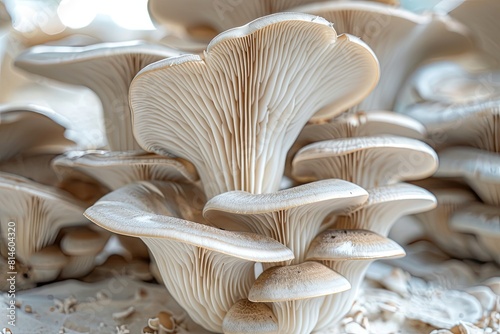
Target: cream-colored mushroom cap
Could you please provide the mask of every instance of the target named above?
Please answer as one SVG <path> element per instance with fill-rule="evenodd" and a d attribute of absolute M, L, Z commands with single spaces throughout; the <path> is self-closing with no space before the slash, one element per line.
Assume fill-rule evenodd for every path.
<path fill-rule="evenodd" d="M 65 254 L 75 256 L 80 256 L 97 255 L 104 247 L 108 239 L 107 235 L 93 230 L 87 227 L 78 227 L 66 233 L 62 238 L 60 242 L 60 247 Z"/>
<path fill-rule="evenodd" d="M 378 136 L 376 137 L 362 137 L 323 141 L 311 144 L 303 148 L 296 154 L 292 164 L 292 174 L 294 178 L 302 182 L 309 182 L 315 180 L 329 178 L 341 178 L 360 185 L 367 189 L 392 184 L 399 181 L 425 178 L 433 174 L 437 167 L 437 155 L 428 145 L 415 139 L 393 136 Z"/>
<path fill-rule="evenodd" d="M 263 272 L 256 280 L 249 293 L 248 300 L 255 302 L 278 302 L 298 300 L 318 297 L 341 292 L 350 289 L 350 284 L 344 277 L 320 263 L 307 261 L 297 265 L 283 266 L 272 267 Z"/>
<path fill-rule="evenodd" d="M 500 164 L 500 155 L 473 148 L 463 147 L 453 147 L 440 152 L 440 165 L 434 176 L 439 177 L 463 177 L 469 185 L 479 196 L 482 200 L 491 205 L 500 205 L 500 170 L 498 167 Z"/>
<path fill-rule="evenodd" d="M 59 154 L 74 146 L 74 142 L 65 136 L 71 137 L 71 133 L 66 131 L 68 121 L 63 117 L 48 108 L 32 105 L 25 105 L 7 104 L 0 106 L 0 161 L 4 161 L 17 155 L 21 154 L 25 155 L 44 154 Z"/>
<path fill-rule="evenodd" d="M 473 203 L 456 211 L 451 218 L 450 224 L 453 228 L 464 232 L 477 233 L 482 232 L 481 234 L 489 235 L 493 236 L 494 235 L 500 236 L 500 208 L 496 206 L 491 206 L 480 203 Z"/>
<path fill-rule="evenodd" d="M 28 264 L 35 266 L 38 268 L 62 268 L 68 262 L 68 258 L 63 254 L 60 248 L 56 245 L 51 245 L 40 250 L 32 254 L 29 258 Z"/>
<path fill-rule="evenodd" d="M 72 84 L 85 86 L 93 90 L 99 97 L 102 103 L 109 148 L 116 151 L 138 150 L 140 148 L 135 141 L 132 131 L 131 118 L 128 102 L 128 92 L 130 83 L 134 77 L 143 67 L 157 60 L 180 55 L 180 51 L 156 44 L 137 41 L 106 43 L 80 47 L 54 46 L 37 46 L 26 51 L 16 58 L 15 65 L 29 72 Z"/>
<path fill-rule="evenodd" d="M 16 223 L 17 256 L 20 261 L 26 261 L 32 253 L 54 243 L 60 228 L 67 226 L 83 225 L 89 222 L 83 216 L 83 211 L 87 207 L 86 203 L 76 200 L 68 193 L 59 189 L 39 184 L 22 177 L 6 173 L 0 173 L 0 225 L 1 235 L 7 238 L 7 234 L 2 231 L 7 229 L 7 222 L 12 221 Z"/>
<path fill-rule="evenodd" d="M 404 256 L 405 252 L 402 247 L 390 239 L 369 230 L 327 230 L 314 239 L 307 254 L 307 260 L 327 260 L 336 261 L 359 260 L 373 260 L 381 258 L 395 258 Z"/>
<path fill-rule="evenodd" d="M 316 16 L 294 13 L 281 13 L 260 18 L 244 26 L 227 31 L 214 38 L 202 56 L 188 55 L 157 62 L 143 69 L 131 83 L 130 100 L 134 121 L 134 132 L 139 143 L 145 150 L 161 154 L 168 152 L 191 161 L 196 166 L 208 197 L 232 190 L 242 190 L 254 193 L 264 193 L 278 190 L 287 151 L 309 119 L 329 119 L 365 98 L 378 81 L 378 63 L 370 49 L 358 39 L 347 35 L 338 36 L 329 22 Z"/>
<path fill-rule="evenodd" d="M 346 33 L 358 36 L 371 47 L 379 60 L 381 69 L 381 75 L 380 82 L 370 95 L 353 109 L 366 111 L 375 110 L 394 110 L 394 105 L 399 92 L 405 81 L 413 72 L 418 65 L 428 59 L 467 52 L 474 49 L 473 39 L 467 27 L 445 15 L 421 14 L 416 14 L 402 8 L 396 8 L 371 2 L 328 1 L 294 8 L 290 10 L 321 16 L 334 23 L 335 29 L 340 33 Z"/>
<path fill-rule="evenodd" d="M 78 177 L 75 173 L 81 173 L 99 182 L 112 190 L 117 189 L 124 185 L 138 181 L 157 180 L 184 182 L 194 182 L 199 178 L 193 165 L 189 162 L 181 158 L 161 156 L 155 154 L 140 152 L 121 152 L 99 151 L 73 151 L 60 156 L 53 160 L 52 164 L 58 174 L 64 178 L 73 176 Z"/>
<path fill-rule="evenodd" d="M 265 303 L 255 303 L 245 299 L 242 299 L 235 303 L 227 313 L 224 318 L 222 327 L 224 334 L 278 334 L 278 327 L 277 320 L 272 311 Z"/>
<path fill-rule="evenodd" d="M 437 202 L 435 196 L 428 191 L 420 187 L 414 185 L 403 183 L 398 183 L 392 185 L 369 189 L 367 202 L 360 208 L 344 216 L 339 217 L 333 226 L 337 229 L 366 229 L 380 234 L 386 236 L 395 222 L 403 216 L 422 212 L 430 210 L 436 207 Z"/>
<path fill-rule="evenodd" d="M 150 181 L 128 185 L 107 195 L 85 211 L 84 215 L 99 226 L 116 233 L 144 238 L 155 238 L 160 239 L 165 238 L 233 256 L 250 261 L 263 262 L 273 262 L 290 260 L 293 256 L 291 251 L 278 242 L 269 238 L 251 233 L 239 233 L 231 232 L 174 217 L 159 214 L 154 211 L 145 211 L 146 207 L 141 202 L 145 198 L 134 198 L 134 188 L 145 188 L 158 195 L 160 191 Z M 153 207 L 154 203 L 146 205 Z"/>

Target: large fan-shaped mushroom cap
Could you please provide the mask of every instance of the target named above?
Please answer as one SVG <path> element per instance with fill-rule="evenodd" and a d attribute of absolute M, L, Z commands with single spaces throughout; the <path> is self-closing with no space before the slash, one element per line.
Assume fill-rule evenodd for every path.
<path fill-rule="evenodd" d="M 208 197 L 230 190 L 243 190 L 253 193 L 264 193 L 278 190 L 287 152 L 302 128 L 311 117 L 318 119 L 330 118 L 358 102 L 371 91 L 378 79 L 378 62 L 367 46 L 357 39 L 346 35 L 338 36 L 328 21 L 305 14 L 283 13 L 260 18 L 244 26 L 227 31 L 214 38 L 202 56 L 184 56 L 157 62 L 142 70 L 132 82 L 130 99 L 134 121 L 134 131 L 138 141 L 145 150 L 160 153 L 170 152 L 193 162 L 197 169 Z"/>

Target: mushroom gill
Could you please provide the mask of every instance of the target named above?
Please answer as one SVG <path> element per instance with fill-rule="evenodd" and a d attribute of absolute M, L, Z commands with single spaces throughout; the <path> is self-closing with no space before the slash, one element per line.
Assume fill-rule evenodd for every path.
<path fill-rule="evenodd" d="M 134 122 L 134 131 L 138 142 L 145 150 L 161 154 L 169 152 L 191 161 L 196 167 L 208 198 L 230 190 L 243 190 L 252 193 L 264 193 L 278 190 L 287 152 L 309 118 L 326 119 L 340 113 L 363 99 L 375 85 L 378 79 L 378 63 L 370 50 L 360 40 L 348 35 L 338 36 L 330 23 L 316 16 L 293 13 L 283 13 L 260 18 L 245 26 L 229 30 L 215 37 L 202 56 L 188 55 L 159 61 L 143 69 L 131 83 L 130 99 Z"/>

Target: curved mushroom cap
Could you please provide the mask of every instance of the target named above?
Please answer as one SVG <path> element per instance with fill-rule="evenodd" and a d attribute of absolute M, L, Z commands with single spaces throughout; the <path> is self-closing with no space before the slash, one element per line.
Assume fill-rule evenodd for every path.
<path fill-rule="evenodd" d="M 56 158 L 52 163 L 57 173 L 64 177 L 66 175 L 71 178 L 74 173 L 81 173 L 97 181 L 112 190 L 117 189 L 127 184 L 138 181 L 157 180 L 183 182 L 193 182 L 197 180 L 198 176 L 194 167 L 191 163 L 181 158 L 160 156 L 153 154 L 141 152 L 120 152 L 98 151 L 72 151 Z M 78 174 L 73 176 L 78 178 Z"/>
<path fill-rule="evenodd" d="M 414 185 L 402 183 L 370 189 L 368 192 L 368 200 L 363 206 L 347 215 L 339 217 L 333 226 L 338 229 L 364 229 L 373 231 L 382 235 L 387 235 L 395 222 L 403 216 L 427 211 L 435 208 L 437 203 L 435 196 L 427 190 Z"/>
<path fill-rule="evenodd" d="M 20 105 L 9 104 L 0 106 L 0 161 L 4 161 L 20 154 L 26 155 L 43 154 L 58 154 L 63 152 L 73 145 L 74 147 L 74 142 L 65 137 L 66 129 L 68 122 L 64 118 L 48 108 L 32 105 Z"/>
<path fill-rule="evenodd" d="M 239 334 L 243 333 L 250 334 L 275 334 L 279 333 L 277 320 L 272 310 L 265 303 L 253 303 L 248 300 L 242 299 L 233 305 L 224 318 L 222 326 L 224 334 Z"/>
<path fill-rule="evenodd" d="M 310 247 L 307 256 L 307 260 L 329 260 L 336 261 L 359 260 L 374 260 L 384 258 L 393 258 L 402 257 L 406 254 L 402 247 L 392 240 L 369 230 L 327 230 L 316 237 Z"/>
<path fill-rule="evenodd" d="M 322 225 L 326 217 L 332 213 L 344 214 L 358 207 L 366 201 L 367 193 L 363 188 L 342 180 L 324 180 L 268 194 L 252 194 L 240 191 L 227 192 L 214 197 L 206 205 L 204 209 L 204 217 L 218 227 L 229 230 L 248 231 L 273 238 L 290 248 L 295 253 L 294 264 L 302 262 L 309 243 L 320 231 L 326 228 Z"/>
<path fill-rule="evenodd" d="M 89 222 L 82 215 L 87 205 L 83 202 L 74 199 L 70 194 L 56 188 L 42 185 L 19 176 L 6 173 L 0 173 L 0 228 L 2 237 L 7 238 L 7 234 L 2 231 L 7 228 L 7 222 L 12 221 L 16 223 L 17 257 L 25 263 L 31 254 L 54 242 L 60 229 L 66 226 L 84 225 Z"/>
<path fill-rule="evenodd" d="M 440 159 L 440 165 L 435 175 L 438 177 L 463 177 L 469 185 L 485 203 L 492 205 L 500 205 L 500 170 L 498 167 L 500 164 L 500 155 L 473 148 L 461 147 L 455 147 L 441 151 L 439 155 Z"/>
<path fill-rule="evenodd" d="M 214 38 L 202 56 L 188 55 L 160 61 L 147 67 L 139 73 L 131 84 L 130 99 L 134 120 L 134 132 L 140 145 L 146 150 L 161 154 L 169 152 L 192 161 L 199 173 L 208 197 L 231 190 L 244 190 L 253 193 L 276 192 L 284 167 L 286 153 L 302 128 L 311 117 L 316 120 L 330 118 L 363 99 L 378 81 L 378 63 L 368 47 L 357 39 L 346 35 L 338 36 L 329 22 L 315 16 L 293 13 L 283 13 L 260 18 L 244 26 L 227 31 Z M 169 88 L 159 91 L 159 85 Z"/>
<path fill-rule="evenodd" d="M 424 126 L 419 122 L 408 116 L 387 111 L 371 111 L 368 113 L 359 111 L 355 113 L 346 113 L 331 119 L 324 123 L 316 124 L 307 124 L 303 129 L 287 155 L 287 168 L 289 168 L 293 157 L 299 149 L 312 143 L 327 140 L 342 138 L 347 138 L 365 136 L 390 135 L 401 136 L 422 140 L 426 137 L 426 132 Z M 290 175 L 289 170 L 286 175 Z"/>
<path fill-rule="evenodd" d="M 320 179 L 333 178 L 340 178 L 358 184 L 367 189 L 391 184 L 403 180 L 412 180 L 424 178 L 433 174 L 437 167 L 437 155 L 428 145 L 414 139 L 392 136 L 382 136 L 378 137 L 362 137 L 323 141 L 311 144 L 303 148 L 296 154 L 292 164 L 292 174 L 294 178 L 302 182 L 308 182 Z"/>
<path fill-rule="evenodd" d="M 279 302 L 305 299 L 323 296 L 349 290 L 351 286 L 347 280 L 341 275 L 319 263 L 307 261 L 297 265 L 271 267 L 263 272 L 256 280 L 249 293 L 248 299 L 253 302 Z"/>
<path fill-rule="evenodd" d="M 457 63 L 446 61 L 439 61 L 422 67 L 412 76 L 411 87 L 418 99 L 431 102 L 439 102 L 445 104 L 451 104 L 477 102 L 500 95 L 500 76 L 498 72 L 485 72 L 473 73 Z"/>
<path fill-rule="evenodd" d="M 60 269 L 64 267 L 68 263 L 68 259 L 57 245 L 52 245 L 44 248 L 30 255 L 29 259 L 28 264 L 37 268 L 46 269 Z"/>
<path fill-rule="evenodd" d="M 67 232 L 62 238 L 60 242 L 60 247 L 65 254 L 73 256 L 86 256 L 99 254 L 103 249 L 108 239 L 109 235 L 95 231 L 87 227 L 78 227 Z"/>
<path fill-rule="evenodd" d="M 278 242 L 269 238 L 251 233 L 231 232 L 205 225 L 166 215 L 162 204 L 172 199 L 165 199 L 166 187 L 176 187 L 176 184 L 167 184 L 163 181 L 137 183 L 125 186 L 107 195 L 85 211 L 84 215 L 98 225 L 115 233 L 144 238 L 167 239 L 218 252 L 250 261 L 261 262 L 274 262 L 290 260 L 294 257 L 291 251 Z M 176 191 L 183 192 L 178 187 Z"/>
<path fill-rule="evenodd" d="M 500 11 L 500 3 L 495 0 L 484 0 L 480 2 L 472 0 L 466 0 L 464 1 L 460 1 L 460 5 L 455 8 L 450 12 L 450 16 L 464 23 L 471 29 L 474 34 L 474 37 L 479 40 L 479 46 L 495 59 L 496 63 L 496 67 L 500 66 L 500 43 L 498 43 L 498 33 L 500 26 L 497 15 Z"/>
<path fill-rule="evenodd" d="M 36 155 L 32 155 L 26 156 L 20 155 L 6 161 L 0 161 L 0 172 L 13 174 L 27 178 L 41 184 L 48 185 L 57 185 L 59 181 L 58 176 L 51 166 L 52 160 L 59 154 L 38 154 Z"/>
<path fill-rule="evenodd" d="M 135 141 L 132 131 L 131 118 L 128 100 L 129 85 L 136 74 L 145 66 L 155 61 L 169 57 L 178 56 L 182 52 L 163 46 L 144 42 L 132 41 L 131 42 L 105 43 L 81 47 L 55 46 L 37 46 L 26 51 L 17 57 L 15 65 L 27 71 L 53 79 L 90 88 L 99 96 L 103 105 L 104 117 L 109 148 L 116 151 L 138 150 L 140 148 Z"/>
<path fill-rule="evenodd" d="M 500 112 L 500 99 L 498 96 L 490 100 L 460 104 L 444 105 L 440 103 L 418 103 L 406 108 L 405 113 L 421 122 L 427 129 L 430 138 L 430 142 L 435 146 L 440 148 L 453 145 L 458 145 L 471 146 L 490 151 L 500 153 L 500 138 L 498 128 L 500 128 L 499 118 Z"/>
<path fill-rule="evenodd" d="M 400 89 L 405 81 L 419 64 L 431 58 L 462 53 L 472 50 L 474 46 L 473 41 L 467 28 L 463 25 L 447 16 L 427 14 L 419 15 L 404 9 L 387 7 L 381 4 L 365 2 L 361 3 L 329 1 L 295 8 L 291 10 L 317 15 L 334 23 L 336 30 L 340 33 L 347 33 L 358 36 L 372 48 L 380 63 L 381 69 L 381 78 L 379 83 L 370 95 L 354 109 L 359 110 L 393 110 L 396 98 Z"/>

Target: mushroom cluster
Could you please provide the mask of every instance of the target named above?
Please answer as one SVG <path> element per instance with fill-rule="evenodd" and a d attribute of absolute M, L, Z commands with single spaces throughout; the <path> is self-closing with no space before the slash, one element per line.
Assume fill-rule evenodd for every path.
<path fill-rule="evenodd" d="M 473 49 L 467 54 L 455 59 L 436 61 L 420 68 L 410 79 L 397 104 L 398 111 L 419 120 L 426 128 L 428 135 L 424 140 L 438 151 L 440 165 L 433 178 L 421 184 L 437 196 L 438 206 L 435 210 L 417 215 L 427 236 L 452 256 L 500 263 L 498 243 L 500 239 L 500 180 L 499 176 L 500 150 L 498 132 L 500 125 L 499 121 L 500 103 L 500 63 L 496 50 L 500 44 L 494 40 L 493 32 L 499 30 L 499 24 L 490 18 L 489 13 L 499 9 L 497 1 L 486 1 L 480 6 L 473 5 L 473 1 L 465 1 L 451 11 L 450 15 L 467 24 L 476 35 L 480 49 Z M 473 20 L 470 11 L 481 13 L 481 20 Z"/>
<path fill-rule="evenodd" d="M 480 59 L 472 30 L 447 15 L 411 13 L 392 0 L 369 1 L 267 0 L 241 1 L 149 0 L 149 13 L 168 34 L 143 41 L 90 38 L 35 46 L 17 54 L 11 73 L 48 84 L 82 85 L 95 93 L 103 108 L 76 124 L 43 107 L 0 105 L 0 229 L 3 245 L 8 244 L 7 227 L 16 222 L 19 261 L 30 267 L 38 283 L 88 275 L 111 234 L 116 234 L 132 258 L 152 259 L 152 270 L 191 319 L 208 331 L 220 333 L 315 333 L 331 331 L 350 310 L 360 291 L 367 268 L 374 260 L 404 257 L 406 251 L 387 235 L 397 219 L 410 214 L 430 215 L 437 210 L 442 220 L 452 216 L 450 208 L 435 207 L 441 193 L 419 187 L 419 180 L 433 176 L 462 177 L 489 206 L 463 206 L 476 198 L 462 186 L 445 200 L 462 209 L 450 218 L 457 231 L 468 233 L 463 239 L 471 239 L 470 219 L 478 226 L 497 226 L 499 220 L 496 155 L 475 150 L 450 148 L 440 151 L 441 167 L 433 144 L 429 118 L 443 120 L 436 104 L 448 103 L 454 114 L 488 116 L 450 132 L 449 143 L 464 140 L 483 150 L 497 151 L 495 100 L 484 100 L 498 92 L 495 80 L 478 99 L 455 102 L 483 76 L 470 74 L 459 86 L 445 77 L 414 80 L 413 71 L 430 59 L 455 58 L 465 63 Z M 500 260 L 496 234 L 475 232 L 480 243 L 469 242 L 480 260 Z M 174 317 L 162 311 L 142 331 L 150 333 L 176 333 Z M 99 123 L 105 143 L 81 138 L 81 133 L 90 132 Z M 441 236 L 451 227 L 435 224 Z M 34 87 L 25 90 L 43 92 L 53 89 Z M 438 92 L 429 87 L 428 82 L 445 89 Z M 478 157 L 489 163 L 471 164 Z M 400 107 L 406 114 L 393 112 Z"/>

